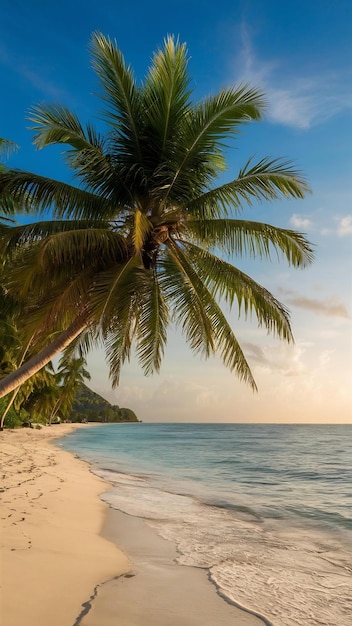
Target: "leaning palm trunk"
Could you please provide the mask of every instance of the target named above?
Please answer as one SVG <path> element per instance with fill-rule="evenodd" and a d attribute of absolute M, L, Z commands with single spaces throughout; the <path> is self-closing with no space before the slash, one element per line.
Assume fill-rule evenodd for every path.
<path fill-rule="evenodd" d="M 30 359 L 15 371 L 10 374 L 0 381 L 0 398 L 6 395 L 18 387 L 35 374 L 46 365 L 58 354 L 64 350 L 79 334 L 85 330 L 88 324 L 88 313 L 84 310 L 68 328 L 64 331 L 50 344 L 43 349 L 35 356 Z"/>

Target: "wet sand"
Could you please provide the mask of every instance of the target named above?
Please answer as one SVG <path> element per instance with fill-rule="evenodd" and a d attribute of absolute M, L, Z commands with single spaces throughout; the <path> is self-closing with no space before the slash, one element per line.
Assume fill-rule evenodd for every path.
<path fill-rule="evenodd" d="M 177 565 L 175 561 L 177 555 L 175 547 L 172 543 L 162 538 L 142 519 L 111 509 L 106 518 L 103 534 L 108 540 L 116 542 L 129 556 L 132 562 L 132 567 L 130 572 L 99 587 L 90 611 L 80 622 L 80 626 L 187 626 L 263 626 L 266 622 L 243 610 L 227 602 L 219 596 L 214 585 L 209 582 L 206 569 Z"/>

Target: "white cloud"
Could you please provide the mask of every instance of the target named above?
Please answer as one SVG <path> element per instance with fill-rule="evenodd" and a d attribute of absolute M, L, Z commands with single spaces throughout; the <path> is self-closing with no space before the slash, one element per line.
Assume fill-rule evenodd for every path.
<path fill-rule="evenodd" d="M 352 234 L 352 215 L 348 215 L 339 219 L 338 222 L 337 234 L 341 237 L 347 236 Z"/>
<path fill-rule="evenodd" d="M 348 236 L 352 234 L 352 214 L 341 217 L 337 217 L 333 218 L 334 220 L 334 225 L 331 227 L 325 227 L 319 231 L 322 236 L 333 236 L 337 234 L 339 237 L 343 237 Z"/>
<path fill-rule="evenodd" d="M 311 70 L 311 74 L 302 66 L 294 75 L 285 64 L 285 59 L 277 60 L 263 60 L 257 56 L 253 47 L 247 25 L 243 24 L 241 31 L 242 47 L 238 66 L 240 70 L 240 78 L 245 83 L 249 82 L 262 88 L 266 95 L 268 101 L 267 118 L 274 123 L 305 129 L 324 122 L 342 111 L 352 108 L 352 94 L 349 77 L 340 71 Z"/>
<path fill-rule="evenodd" d="M 308 230 L 312 225 L 312 221 L 308 218 L 301 216 L 297 214 L 293 214 L 291 218 L 290 219 L 290 224 L 295 228 L 303 228 Z"/>
<path fill-rule="evenodd" d="M 306 372 L 306 367 L 303 361 L 303 356 L 309 344 L 292 345 L 284 344 L 280 344 L 276 346 L 260 346 L 256 344 L 248 344 L 243 345 L 250 364 L 255 364 L 256 368 L 267 373 L 277 373 L 287 377 L 297 376 Z"/>

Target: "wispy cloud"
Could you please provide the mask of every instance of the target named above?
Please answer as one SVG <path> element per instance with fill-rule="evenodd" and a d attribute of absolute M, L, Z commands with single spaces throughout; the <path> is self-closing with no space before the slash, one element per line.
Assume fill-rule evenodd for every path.
<path fill-rule="evenodd" d="M 321 210 L 316 210 L 313 214 L 314 221 L 311 216 L 296 213 L 292 215 L 289 221 L 291 226 L 296 229 L 307 231 L 318 230 L 322 236 L 331 236 L 346 237 L 352 235 L 352 214 L 341 216 L 325 216 L 324 219 L 325 225 L 327 221 L 329 224 L 319 228 L 319 224 L 321 225 L 322 221 Z"/>
<path fill-rule="evenodd" d="M 293 345 L 282 344 L 275 346 L 262 346 L 251 343 L 247 343 L 243 345 L 247 357 L 250 364 L 254 364 L 262 370 L 268 373 L 277 373 L 287 377 L 297 376 L 302 374 L 307 370 L 303 360 L 303 357 L 309 344 Z"/>
<path fill-rule="evenodd" d="M 290 219 L 290 223 L 294 228 L 303 229 L 309 230 L 312 226 L 312 221 L 308 218 L 298 214 L 293 214 L 291 218 Z"/>
<path fill-rule="evenodd" d="M 242 47 L 238 67 L 240 68 L 241 78 L 244 82 L 250 82 L 262 88 L 266 95 L 268 100 L 267 118 L 273 123 L 305 129 L 324 122 L 345 110 L 352 109 L 352 93 L 348 76 L 343 75 L 343 71 L 315 71 L 309 74 L 303 68 L 295 74 L 290 71 L 284 59 L 263 59 L 256 54 L 247 25 L 242 23 L 241 35 Z"/>
<path fill-rule="evenodd" d="M 166 409 L 171 405 L 177 405 L 181 396 L 184 403 L 188 406 L 194 406 L 197 408 L 204 409 L 214 407 L 218 404 L 220 400 L 216 392 L 208 387 L 192 381 L 179 380 L 170 377 L 163 380 L 154 393 L 152 399 L 153 403 L 157 402 L 159 406 Z"/>
<path fill-rule="evenodd" d="M 28 62 L 16 55 L 16 57 L 7 50 L 3 44 L 0 44 L 0 64 L 5 66 L 29 84 L 35 89 L 44 94 L 44 96 L 52 99 L 61 100 L 64 95 L 64 91 L 56 86 L 51 81 L 44 78 L 31 68 Z"/>
<path fill-rule="evenodd" d="M 315 299 L 302 296 L 296 292 L 291 290 L 286 290 L 281 288 L 279 291 L 286 296 L 286 302 L 291 305 L 313 312 L 319 315 L 349 319 L 350 316 L 346 306 L 339 298 L 335 296 L 322 300 Z"/>
<path fill-rule="evenodd" d="M 302 297 L 298 297 L 294 298 L 289 298 L 288 303 L 295 306 L 312 311 L 318 314 L 327 316 L 332 317 L 337 317 L 350 318 L 346 307 L 343 303 L 331 299 L 327 301 L 319 301 L 314 299 Z"/>
<path fill-rule="evenodd" d="M 352 214 L 342 216 L 331 216 L 329 225 L 320 229 L 320 234 L 325 237 L 331 236 L 346 237 L 352 235 Z"/>

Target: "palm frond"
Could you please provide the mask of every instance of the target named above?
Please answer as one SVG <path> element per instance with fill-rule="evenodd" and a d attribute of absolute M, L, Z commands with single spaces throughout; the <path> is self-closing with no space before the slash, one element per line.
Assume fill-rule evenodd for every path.
<path fill-rule="evenodd" d="M 111 321 L 118 321 L 122 311 L 129 307 L 132 299 L 138 297 L 138 290 L 140 266 L 140 257 L 132 256 L 124 262 L 120 262 L 101 272 L 96 275 L 90 290 L 90 298 L 92 310 L 96 318 L 99 319 L 103 330 L 107 332 L 110 328 Z"/>
<path fill-rule="evenodd" d="M 206 218 L 225 216 L 232 210 L 237 211 L 241 210 L 244 203 L 250 206 L 254 201 L 273 200 L 283 197 L 302 198 L 311 190 L 299 171 L 294 168 L 292 163 L 278 159 L 273 160 L 267 157 L 250 167 L 251 160 L 246 165 L 239 173 L 238 178 L 221 186 L 206 192 L 191 200 L 187 203 L 186 207 L 190 214 Z"/>
<path fill-rule="evenodd" d="M 141 252 L 147 235 L 152 229 L 152 225 L 145 213 L 144 213 L 137 209 L 134 215 L 133 241 L 135 251 L 138 255 Z"/>
<path fill-rule="evenodd" d="M 195 267 L 200 279 L 208 288 L 214 297 L 224 299 L 231 308 L 236 300 L 238 305 L 239 315 L 244 312 L 245 318 L 255 313 L 259 326 L 265 326 L 268 332 L 288 341 L 293 340 L 288 311 L 271 293 L 237 268 L 216 256 L 188 242 L 182 242 L 194 267 Z"/>
<path fill-rule="evenodd" d="M 155 151 L 158 164 L 164 162 L 166 155 L 170 155 L 170 147 L 178 143 L 179 137 L 175 136 L 182 120 L 189 107 L 189 77 L 187 71 L 188 62 L 185 43 L 181 45 L 174 37 L 169 36 L 164 43 L 164 47 L 155 53 L 152 64 L 146 78 L 143 91 L 143 103 L 145 108 L 146 126 L 149 131 L 147 139 L 148 144 L 147 148 L 149 153 L 151 145 Z"/>
<path fill-rule="evenodd" d="M 128 257 L 124 238 L 118 233 L 102 230 L 84 229 L 80 230 L 55 233 L 26 247 L 20 247 L 11 260 L 11 270 L 6 277 L 4 283 L 9 292 L 21 299 L 27 309 L 33 301 L 32 310 L 28 318 L 33 318 L 34 327 L 38 324 L 41 317 L 46 319 L 55 320 L 64 315 L 66 307 L 70 314 L 89 300 L 89 293 L 95 279 L 95 275 L 104 270 L 121 262 Z"/>
<path fill-rule="evenodd" d="M 124 145 L 125 150 L 131 154 L 137 162 L 141 162 L 140 137 L 138 122 L 140 111 L 140 105 L 139 92 L 131 68 L 126 65 L 122 54 L 115 43 L 97 32 L 93 34 L 91 43 L 92 65 L 98 76 L 104 91 L 101 97 L 108 104 L 107 119 L 116 129 L 117 133 L 116 138 L 121 150 Z"/>
<path fill-rule="evenodd" d="M 99 327 L 94 327 L 93 328 L 91 324 L 88 329 L 84 331 L 73 340 L 65 349 L 63 353 L 63 356 L 67 361 L 71 359 L 77 358 L 81 358 L 86 359 L 89 353 L 93 348 L 97 349 L 102 347 L 102 340 Z"/>
<path fill-rule="evenodd" d="M 304 267 L 310 264 L 314 258 L 313 248 L 303 234 L 293 230 L 278 228 L 264 223 L 233 219 L 203 219 L 199 220 L 187 220 L 184 227 L 186 233 L 197 242 L 208 248 L 217 248 L 229 255 L 235 255 L 240 257 L 247 253 L 250 257 L 271 258 L 271 251 L 281 251 L 288 263 L 296 267 Z"/>
<path fill-rule="evenodd" d="M 101 138 L 95 133 L 93 128 L 89 125 L 86 131 L 81 124 L 77 116 L 66 107 L 56 104 L 52 105 L 33 106 L 29 111 L 28 118 L 34 125 L 30 127 L 34 132 L 34 144 L 40 149 L 51 144 L 67 144 L 79 151 L 93 148 L 102 148 L 103 142 Z"/>
<path fill-rule="evenodd" d="M 256 164 L 252 165 L 252 158 L 249 159 L 244 167 L 239 171 L 238 180 L 242 182 L 246 182 L 250 187 L 253 185 L 254 189 L 258 188 L 258 182 L 261 182 L 261 197 L 270 200 L 276 198 L 278 192 L 286 198 L 290 197 L 302 199 L 310 192 L 309 186 L 303 177 L 301 172 L 295 169 L 292 161 L 284 161 L 279 158 L 273 159 L 270 157 L 264 157 Z"/>
<path fill-rule="evenodd" d="M 36 208 L 39 214 L 51 208 L 58 218 L 91 219 L 108 219 L 116 215 L 118 208 L 101 196 L 96 195 L 62 182 L 23 171 L 9 170 L 0 174 L 0 203 L 3 196 L 10 195 L 16 203 L 23 204 L 28 210 Z"/>
<path fill-rule="evenodd" d="M 124 317 L 121 323 L 114 324 L 114 329 L 105 335 L 104 343 L 106 350 L 106 359 L 109 366 L 109 377 L 113 388 L 118 386 L 120 378 L 121 368 L 124 363 L 129 361 L 131 352 L 132 343 L 134 332 L 134 319 L 129 309 L 126 308 Z"/>
<path fill-rule="evenodd" d="M 127 258 L 127 247 L 125 239 L 119 234 L 107 229 L 99 228 L 95 229 L 91 228 L 83 228 L 69 231 L 58 232 L 49 236 L 41 243 L 38 258 L 39 263 L 47 268 L 64 267 L 72 268 L 79 267 L 89 267 L 93 269 L 106 267 L 114 263 L 118 263 Z"/>
<path fill-rule="evenodd" d="M 35 125 L 31 128 L 36 131 L 34 137 L 34 143 L 40 148 L 52 144 L 67 144 L 71 147 L 64 152 L 64 157 L 70 168 L 74 170 L 76 177 L 82 181 L 88 191 L 93 191 L 107 197 L 118 187 L 122 187 L 121 180 L 108 152 L 109 140 L 108 136 L 104 138 L 98 133 L 90 123 L 84 129 L 77 116 L 65 107 L 57 105 L 46 105 L 32 108 L 28 117 Z"/>
<path fill-rule="evenodd" d="M 164 259 L 158 265 L 163 269 L 159 276 L 159 281 L 169 307 L 173 312 L 173 318 L 181 327 L 192 350 L 196 353 L 200 353 L 207 357 L 214 352 L 214 341 L 211 323 L 207 313 L 208 302 L 210 294 L 203 288 L 197 275 L 187 262 L 179 247 L 169 240 Z"/>
<path fill-rule="evenodd" d="M 177 260 L 189 282 L 197 293 L 198 297 L 207 320 L 208 328 L 208 339 L 211 339 L 212 348 L 211 353 L 219 352 L 223 361 L 224 365 L 232 371 L 234 370 L 239 378 L 249 384 L 256 391 L 256 385 L 248 363 L 231 328 L 219 306 L 214 298 L 214 294 L 208 290 L 205 280 L 194 263 L 190 262 L 187 254 L 186 256 L 179 245 L 172 244 L 168 250 Z M 194 349 L 193 343 L 197 333 L 193 327 L 191 337 L 188 333 L 187 339 L 190 341 L 192 349 Z M 168 295 L 174 298 L 174 293 L 167 291 Z M 197 307 L 196 315 L 199 319 L 199 307 Z M 190 309 L 188 315 L 192 314 Z M 209 356 L 210 352 L 205 355 Z M 176 314 L 178 317 L 178 310 Z"/>
<path fill-rule="evenodd" d="M 44 342 L 50 339 L 49 335 L 61 331 L 69 326 L 75 319 L 80 311 L 87 308 L 87 293 L 90 288 L 92 280 L 92 274 L 89 269 L 84 269 L 74 275 L 62 271 L 53 281 L 49 280 L 46 272 L 41 271 L 40 266 L 37 270 L 33 263 L 32 266 L 23 267 L 19 266 L 12 271 L 6 285 L 11 293 L 17 293 L 21 314 L 21 320 L 22 330 L 27 337 L 34 335 L 42 338 Z M 92 315 L 89 321 L 94 321 Z"/>
<path fill-rule="evenodd" d="M 49 221 L 40 221 L 29 224 L 13 226 L 8 228 L 0 233 L 0 239 L 3 251 L 9 253 L 13 251 L 17 251 L 18 246 L 24 245 L 40 241 L 52 235 L 62 235 L 63 233 L 80 230 L 108 230 L 111 223 L 102 221 L 77 220 L 51 220 Z"/>
<path fill-rule="evenodd" d="M 12 154 L 17 151 L 19 147 L 14 141 L 7 139 L 3 138 L 0 138 L 0 157 L 1 159 L 5 158 L 6 159 Z"/>
<path fill-rule="evenodd" d="M 259 120 L 264 104 L 262 94 L 257 90 L 246 85 L 242 85 L 235 89 L 222 89 L 216 96 L 207 98 L 196 107 L 185 121 L 183 143 L 183 157 L 179 163 L 169 187 L 166 192 L 164 201 L 166 205 L 168 197 L 182 192 L 182 184 L 185 178 L 189 177 L 192 170 L 197 172 L 196 163 L 202 158 L 202 166 L 198 171 L 198 175 L 204 170 L 201 180 L 197 187 L 199 190 L 212 180 L 223 167 L 223 160 L 221 156 L 221 148 L 223 139 L 238 132 L 239 125 L 251 120 Z"/>
<path fill-rule="evenodd" d="M 94 315 L 99 317 L 106 349 L 106 355 L 109 366 L 109 376 L 113 387 L 118 385 L 121 367 L 125 360 L 129 361 L 133 338 L 136 332 L 136 327 L 139 314 L 139 305 L 141 289 L 144 279 L 144 272 L 139 266 L 138 257 L 132 257 L 128 262 L 120 266 L 100 274 L 96 279 L 91 298 Z"/>
<path fill-rule="evenodd" d="M 21 206 L 15 202 L 12 196 L 8 194 L 0 194 L 0 221 L 10 223 L 15 221 L 11 218 L 9 216 L 21 211 Z"/>
<path fill-rule="evenodd" d="M 143 283 L 144 288 L 141 294 L 140 313 L 138 320 L 137 333 L 137 354 L 145 375 L 149 375 L 155 372 L 159 372 L 167 337 L 166 331 L 169 319 L 169 311 L 158 281 L 158 276 L 156 271 L 147 272 L 146 279 Z"/>

